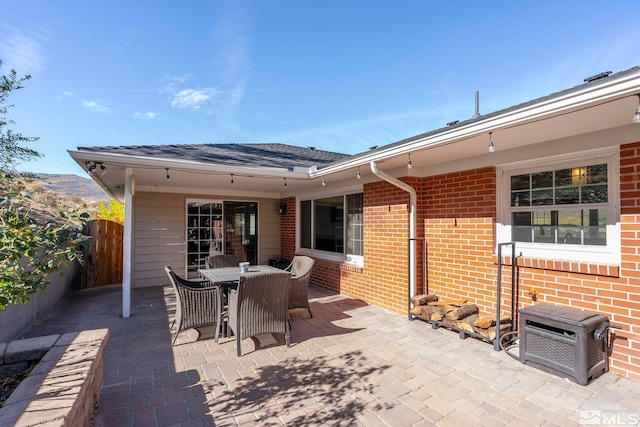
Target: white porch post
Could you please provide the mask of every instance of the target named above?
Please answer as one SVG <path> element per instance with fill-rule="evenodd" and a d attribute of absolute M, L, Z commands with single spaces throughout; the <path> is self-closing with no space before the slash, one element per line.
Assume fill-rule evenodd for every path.
<path fill-rule="evenodd" d="M 132 168 L 126 168 L 125 177 L 125 193 L 124 206 L 125 204 L 124 221 L 123 250 L 123 271 L 122 294 L 122 316 L 126 318 L 130 317 L 131 297 L 131 290 L 133 271 L 133 197 L 135 193 L 135 179 Z"/>

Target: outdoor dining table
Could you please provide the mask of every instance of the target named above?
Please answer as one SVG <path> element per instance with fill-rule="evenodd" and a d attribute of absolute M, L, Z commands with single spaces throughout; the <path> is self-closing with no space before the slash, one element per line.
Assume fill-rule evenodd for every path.
<path fill-rule="evenodd" d="M 202 277 L 207 280 L 212 284 L 221 286 L 226 293 L 231 288 L 236 288 L 241 276 L 248 275 L 253 273 L 274 272 L 282 272 L 283 270 L 272 266 L 264 265 L 250 265 L 246 273 L 242 273 L 239 267 L 229 267 L 206 269 L 199 269 L 198 271 Z"/>
<path fill-rule="evenodd" d="M 223 305 L 226 305 L 227 296 L 230 289 L 236 289 L 238 285 L 241 276 L 245 276 L 257 273 L 270 272 L 282 272 L 283 270 L 272 266 L 264 265 L 250 265 L 246 273 L 241 272 L 239 266 L 235 267 L 228 267 L 205 269 L 199 269 L 198 271 L 202 278 L 207 280 L 213 285 L 220 286 L 222 291 L 224 300 Z M 226 337 L 228 331 L 221 321 L 218 327 L 221 327 L 222 336 Z"/>

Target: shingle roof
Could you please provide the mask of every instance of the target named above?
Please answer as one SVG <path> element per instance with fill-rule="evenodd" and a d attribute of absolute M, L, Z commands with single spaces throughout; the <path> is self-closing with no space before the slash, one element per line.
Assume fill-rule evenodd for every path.
<path fill-rule="evenodd" d="M 222 144 L 184 144 L 133 146 L 109 146 L 77 147 L 81 151 L 89 151 L 99 153 L 120 154 L 165 159 L 181 159 L 223 165 L 286 168 L 292 170 L 294 166 L 307 168 L 315 165 L 320 167 L 351 156 L 351 155 L 320 150 L 310 147 L 301 147 L 277 143 L 226 143 Z"/>

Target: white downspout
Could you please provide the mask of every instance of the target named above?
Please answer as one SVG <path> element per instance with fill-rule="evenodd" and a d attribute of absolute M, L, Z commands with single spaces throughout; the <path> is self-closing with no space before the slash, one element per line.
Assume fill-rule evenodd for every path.
<path fill-rule="evenodd" d="M 416 251 L 415 246 L 416 242 L 417 218 L 416 210 L 417 202 L 417 197 L 415 189 L 409 185 L 397 179 L 378 169 L 377 165 L 373 160 L 369 164 L 374 175 L 409 193 L 410 198 L 409 205 L 409 238 L 411 239 L 409 242 L 409 258 L 408 262 L 409 266 L 409 289 L 410 297 L 416 295 L 416 268 L 415 257 Z"/>

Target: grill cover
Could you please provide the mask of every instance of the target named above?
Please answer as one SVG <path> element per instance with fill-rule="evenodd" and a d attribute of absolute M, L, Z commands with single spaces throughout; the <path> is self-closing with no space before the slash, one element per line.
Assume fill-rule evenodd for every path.
<path fill-rule="evenodd" d="M 546 304 L 540 304 L 519 310 L 520 318 L 520 361 L 548 372 L 568 378 L 582 385 L 586 385 L 590 381 L 608 370 L 608 364 L 606 344 L 605 340 L 599 340 L 594 337 L 594 331 L 601 327 L 608 320 L 606 316 L 570 308 Z"/>

